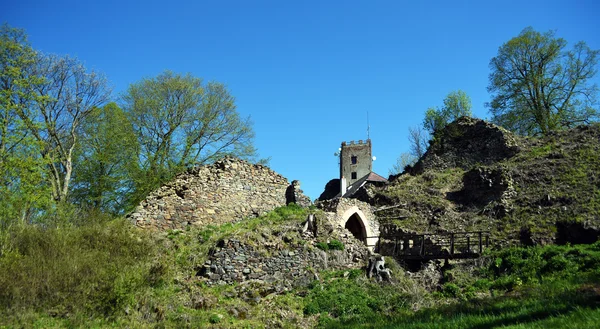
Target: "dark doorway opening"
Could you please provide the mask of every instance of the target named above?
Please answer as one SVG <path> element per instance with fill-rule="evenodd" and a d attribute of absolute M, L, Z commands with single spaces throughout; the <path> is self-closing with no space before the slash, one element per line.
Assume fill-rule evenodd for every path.
<path fill-rule="evenodd" d="M 348 219 L 345 225 L 345 228 L 349 230 L 353 235 L 354 237 L 364 243 L 366 243 L 366 230 L 363 223 L 361 219 L 357 213 L 355 213 Z"/>

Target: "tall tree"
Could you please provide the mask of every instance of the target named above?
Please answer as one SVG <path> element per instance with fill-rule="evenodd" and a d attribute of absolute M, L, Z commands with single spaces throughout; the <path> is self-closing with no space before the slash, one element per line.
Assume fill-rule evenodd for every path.
<path fill-rule="evenodd" d="M 92 71 L 88 72 L 80 62 L 71 58 L 52 55 L 48 56 L 38 56 L 32 69 L 32 74 L 43 78 L 42 82 L 34 86 L 33 91 L 37 97 L 36 101 L 27 107 L 17 109 L 17 113 L 24 124 L 28 133 L 41 145 L 40 154 L 47 164 L 48 180 L 52 188 L 52 197 L 58 202 L 65 202 L 68 196 L 73 170 L 73 153 L 78 143 L 77 136 L 78 127 L 88 114 L 95 108 L 102 105 L 109 99 L 110 93 L 105 78 L 101 75 Z"/>
<path fill-rule="evenodd" d="M 31 73 L 31 68 L 36 62 L 38 56 L 28 43 L 25 32 L 20 29 L 13 28 L 5 24 L 0 27 L 0 229 L 12 224 L 17 218 L 22 222 L 31 221 L 38 212 L 49 205 L 50 201 L 47 191 L 47 185 L 43 183 L 45 177 L 44 172 L 44 162 L 39 152 L 41 146 L 29 133 L 19 115 L 40 99 L 33 91 L 35 87 L 44 82 L 42 78 Z"/>
<path fill-rule="evenodd" d="M 242 119 L 236 109 L 234 98 L 223 84 L 215 82 L 204 83 L 200 78 L 166 71 L 154 78 L 145 79 L 131 85 L 123 97 L 123 107 L 132 123 L 140 144 L 140 153 L 141 167 L 144 174 L 137 182 L 147 185 L 145 190 L 153 188 L 184 168 L 192 165 L 206 163 L 227 155 L 231 155 L 243 158 L 253 157 L 256 153 L 253 143 L 254 134 L 250 118 Z"/>
<path fill-rule="evenodd" d="M 445 127 L 448 123 L 453 121 L 462 116 L 472 116 L 471 110 L 472 106 L 470 97 L 462 90 L 456 90 L 458 91 L 453 91 L 448 94 L 443 101 L 444 105 L 442 108 L 428 108 L 425 113 L 425 117 L 423 122 L 423 126 L 432 136 L 436 132 Z"/>
<path fill-rule="evenodd" d="M 121 214 L 131 206 L 130 201 L 134 186 L 133 177 L 138 166 L 137 159 L 139 145 L 132 126 L 124 112 L 114 103 L 110 103 L 102 108 L 96 108 L 87 116 L 78 129 L 78 137 L 80 144 L 75 153 L 73 187 L 70 199 L 75 203 L 86 207 L 90 207 L 114 214 Z"/>
<path fill-rule="evenodd" d="M 528 26 L 518 36 L 510 40 L 499 48 L 497 56 L 491 59 L 488 91 L 492 94 L 492 101 L 487 104 L 495 122 L 516 132 L 527 135 L 545 134 L 558 129 L 570 127 L 577 124 L 586 123 L 598 117 L 596 98 L 598 86 L 588 83 L 595 74 L 599 51 L 590 49 L 584 42 L 579 42 L 570 50 L 566 50 L 567 42 L 561 38 L 556 38 L 553 31 L 541 33 Z"/>

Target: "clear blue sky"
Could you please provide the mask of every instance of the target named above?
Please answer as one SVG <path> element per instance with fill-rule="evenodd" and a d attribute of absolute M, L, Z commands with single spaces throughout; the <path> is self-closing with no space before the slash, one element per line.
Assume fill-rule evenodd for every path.
<path fill-rule="evenodd" d="M 450 91 L 462 89 L 472 97 L 474 115 L 481 118 L 489 117 L 484 103 L 490 99 L 487 90 L 490 59 L 497 54 L 498 47 L 529 25 L 539 31 L 554 30 L 571 44 L 583 40 L 593 49 L 600 49 L 600 1 L 351 1 L 306 1 L 302 0 L 258 1 L 247 0 L 233 1 L 59 1 L 1 0 L 0 21 L 25 29 L 34 48 L 46 52 L 76 56 L 90 68 L 104 73 L 113 85 L 115 99 L 128 85 L 145 77 L 153 77 L 167 69 L 225 83 L 236 98 L 239 112 L 253 119 L 257 147 L 262 157 L 272 157 L 271 168 L 288 178 L 300 180 L 305 193 L 314 199 L 321 193 L 325 183 L 339 174 L 337 160 L 333 155 L 342 141 L 366 139 L 367 117 L 369 113 L 375 163 L 374 170 L 385 177 L 400 153 L 408 150 L 407 128 L 421 123 L 424 111 L 431 106 L 439 106 Z"/>

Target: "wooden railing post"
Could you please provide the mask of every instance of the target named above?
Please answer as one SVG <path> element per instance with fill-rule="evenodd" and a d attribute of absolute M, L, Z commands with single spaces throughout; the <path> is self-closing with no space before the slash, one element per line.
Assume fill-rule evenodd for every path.
<path fill-rule="evenodd" d="M 467 240 L 467 253 L 470 253 L 471 252 L 470 245 L 470 237 L 468 234 L 466 238 Z"/>
<path fill-rule="evenodd" d="M 453 256 L 454 254 L 454 233 L 451 233 L 450 236 L 450 255 Z"/>
<path fill-rule="evenodd" d="M 480 232 L 482 231 L 478 232 L 479 240 L 479 254 L 482 254 L 483 249 L 482 242 L 482 232 Z"/>

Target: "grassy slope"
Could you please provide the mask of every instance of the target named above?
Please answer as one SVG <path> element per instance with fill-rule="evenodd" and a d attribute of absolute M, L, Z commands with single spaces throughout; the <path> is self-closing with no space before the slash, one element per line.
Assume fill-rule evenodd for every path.
<path fill-rule="evenodd" d="M 295 228 L 306 218 L 307 210 L 292 206 L 278 209 L 260 218 L 246 220 L 239 223 L 187 231 L 171 231 L 167 234 L 148 234 L 132 228 L 129 223 L 119 220 L 98 224 L 90 224 L 78 227 L 69 226 L 52 229 L 44 229 L 34 226 L 16 227 L 0 234 L 0 327 L 155 327 L 238 328 L 284 325 L 288 327 L 307 326 L 314 322 L 314 317 L 304 316 L 301 296 L 292 294 L 266 297 L 258 304 L 238 298 L 235 293 L 236 286 L 207 287 L 196 274 L 207 258 L 210 249 L 221 239 L 233 236 L 251 241 L 261 241 L 271 237 L 267 234 L 279 230 L 279 242 L 285 236 L 287 241 L 299 240 L 297 230 L 286 230 L 290 225 Z"/>

